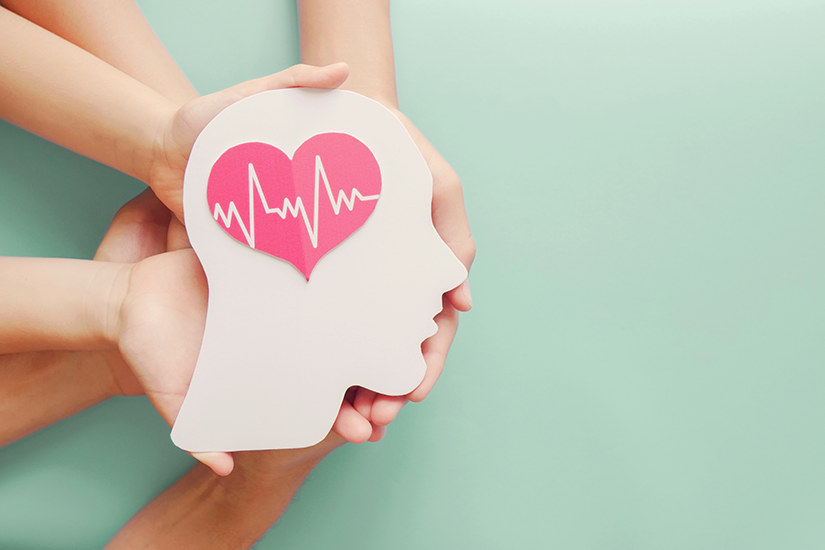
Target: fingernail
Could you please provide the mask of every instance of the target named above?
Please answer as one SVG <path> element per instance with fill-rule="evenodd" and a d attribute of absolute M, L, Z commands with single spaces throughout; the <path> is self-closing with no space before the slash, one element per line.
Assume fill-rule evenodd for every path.
<path fill-rule="evenodd" d="M 471 309 L 473 304 L 470 288 L 469 279 L 465 280 L 462 286 L 463 288 L 463 293 L 469 305 Z"/>
<path fill-rule="evenodd" d="M 219 476 L 226 476 L 230 474 L 234 468 L 234 461 L 231 456 L 226 453 L 216 452 L 193 452 L 189 454 L 197 460 L 212 470 Z M 229 457 L 228 462 L 224 457 L 225 455 Z"/>

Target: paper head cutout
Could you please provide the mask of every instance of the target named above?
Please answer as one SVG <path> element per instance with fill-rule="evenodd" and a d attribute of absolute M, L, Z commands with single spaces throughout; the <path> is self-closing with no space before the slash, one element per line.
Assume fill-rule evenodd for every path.
<path fill-rule="evenodd" d="M 432 180 L 425 162 L 401 123 L 380 104 L 351 92 L 289 89 L 265 92 L 237 102 L 219 114 L 202 132 L 192 149 L 184 180 L 184 211 L 189 238 L 204 267 L 209 285 L 209 299 L 203 343 L 189 390 L 172 431 L 173 442 L 187 451 L 228 451 L 306 447 L 321 441 L 332 427 L 346 389 L 356 384 L 387 395 L 403 395 L 415 389 L 426 371 L 419 344 L 437 330 L 432 318 L 441 310 L 441 295 L 465 279 L 467 272 L 436 233 L 431 220 Z"/>
<path fill-rule="evenodd" d="M 208 205 L 213 215 L 233 238 L 253 248 L 290 262 L 309 280 L 311 272 L 321 257 L 348 237 L 364 223 L 373 211 L 380 195 L 381 179 L 379 167 L 370 150 L 354 137 L 341 133 L 326 133 L 311 137 L 300 146 L 291 160 L 283 151 L 269 144 L 257 142 L 244 143 L 228 149 L 213 166 L 209 176 L 207 192 Z M 267 197 L 275 200 L 271 204 Z"/>

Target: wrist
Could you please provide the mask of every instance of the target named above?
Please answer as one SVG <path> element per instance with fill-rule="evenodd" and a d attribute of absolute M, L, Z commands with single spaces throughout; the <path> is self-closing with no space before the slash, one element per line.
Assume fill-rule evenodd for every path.
<path fill-rule="evenodd" d="M 129 290 L 129 282 L 134 264 L 116 264 L 112 263 L 107 265 L 101 270 L 104 271 L 105 282 L 99 285 L 99 293 L 98 300 L 100 304 L 99 313 L 96 320 L 101 339 L 111 348 L 117 348 L 121 333 L 122 310 Z"/>
<path fill-rule="evenodd" d="M 388 107 L 398 107 L 390 18 L 390 0 L 338 0 L 331 2 L 324 0 L 299 0 L 298 8 L 301 60 L 306 64 L 320 66 L 342 61 L 349 65 L 350 75 L 341 88 L 359 93 L 378 101 Z"/>
<path fill-rule="evenodd" d="M 151 142 L 151 149 L 143 181 L 150 187 L 161 202 L 182 222 L 183 218 L 182 205 L 182 184 L 185 170 L 188 160 L 188 155 L 198 131 L 192 135 L 192 127 L 197 125 L 197 119 L 193 122 L 187 114 L 187 106 L 179 107 L 174 106 L 161 114 L 156 122 Z"/>
<path fill-rule="evenodd" d="M 123 290 L 124 265 L 84 260 L 46 258 L 3 258 L 0 262 L 0 287 L 3 306 L 0 310 L 0 352 L 5 353 L 44 350 L 96 350 L 114 347 L 113 315 L 117 314 Z"/>
<path fill-rule="evenodd" d="M 391 86 L 383 82 L 372 83 L 354 80 L 352 76 L 339 88 L 342 89 L 352 91 L 374 100 L 381 104 L 395 113 L 399 110 L 397 95 L 395 90 L 394 81 Z"/>
<path fill-rule="evenodd" d="M 154 174 L 169 164 L 167 156 L 168 146 L 172 136 L 172 130 L 174 118 L 179 108 L 170 102 L 163 105 L 155 105 L 151 123 L 147 123 L 145 139 L 148 146 L 140 158 L 136 159 L 139 163 L 137 167 L 138 173 L 136 177 L 154 189 Z"/>

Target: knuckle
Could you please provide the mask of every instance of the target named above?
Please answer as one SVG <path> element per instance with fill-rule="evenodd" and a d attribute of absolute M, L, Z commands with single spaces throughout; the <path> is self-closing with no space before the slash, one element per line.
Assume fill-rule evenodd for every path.
<path fill-rule="evenodd" d="M 444 168 L 440 171 L 439 178 L 444 189 L 448 192 L 460 192 L 462 189 L 462 183 L 460 178 L 453 168 L 449 164 L 445 164 Z"/>
<path fill-rule="evenodd" d="M 477 253 L 477 247 L 474 240 L 471 235 L 467 240 L 466 247 L 466 252 L 470 265 L 474 260 Z"/>

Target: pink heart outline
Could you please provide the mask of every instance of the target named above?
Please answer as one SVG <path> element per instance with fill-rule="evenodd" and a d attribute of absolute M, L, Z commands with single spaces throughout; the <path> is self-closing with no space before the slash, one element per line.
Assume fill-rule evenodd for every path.
<path fill-rule="evenodd" d="M 290 263 L 309 280 L 312 271 L 322 257 L 350 236 L 365 223 L 376 207 L 382 187 L 380 168 L 375 157 L 368 147 L 355 137 L 342 133 L 323 133 L 311 137 L 300 145 L 291 160 L 283 151 L 272 145 L 260 142 L 241 143 L 225 151 L 212 166 L 207 185 L 207 202 L 213 218 L 231 237 L 245 245 Z"/>

